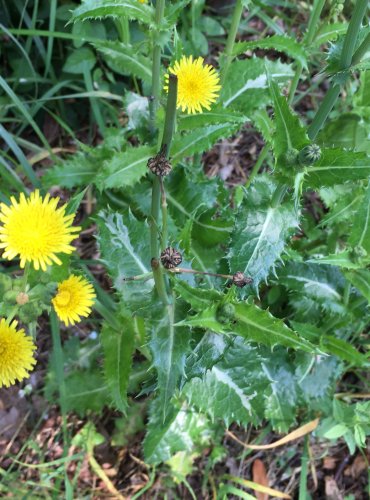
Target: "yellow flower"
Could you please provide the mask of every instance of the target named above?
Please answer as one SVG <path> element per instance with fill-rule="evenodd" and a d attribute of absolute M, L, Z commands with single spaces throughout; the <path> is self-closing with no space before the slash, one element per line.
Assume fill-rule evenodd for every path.
<path fill-rule="evenodd" d="M 169 72 L 177 76 L 178 80 L 178 88 L 177 107 L 191 114 L 198 112 L 202 112 L 204 108 L 209 110 L 211 103 L 215 102 L 218 96 L 221 87 L 219 84 L 219 77 L 215 70 L 212 66 L 203 64 L 204 59 L 200 57 L 194 60 L 192 56 L 189 57 L 183 56 L 180 61 L 176 61 L 173 67 L 169 69 Z M 168 93 L 168 86 L 169 74 L 165 74 L 165 89 Z"/>
<path fill-rule="evenodd" d="M 28 371 L 31 371 L 36 363 L 33 353 L 36 348 L 31 338 L 25 334 L 24 329 L 16 330 L 17 322 L 13 321 L 9 326 L 3 317 L 0 321 L 0 388 L 4 386 L 8 387 L 16 382 L 16 380 L 20 381 L 29 377 Z"/>
<path fill-rule="evenodd" d="M 91 312 L 91 307 L 93 304 L 96 296 L 92 286 L 84 277 L 72 275 L 69 278 L 58 284 L 58 288 L 56 296 L 52 300 L 53 306 L 59 318 L 68 326 L 69 324 L 73 325 L 81 320 L 81 317 L 87 317 Z"/>
<path fill-rule="evenodd" d="M 61 265 L 61 261 L 56 254 L 61 253 L 70 254 L 74 249 L 70 244 L 80 229 L 79 227 L 71 227 L 75 214 L 65 215 L 66 205 L 56 208 L 60 198 L 50 198 L 48 193 L 43 200 L 37 189 L 27 199 L 22 192 L 18 203 L 13 196 L 9 207 L 3 203 L 0 206 L 0 243 L 0 247 L 5 249 L 2 257 L 11 260 L 20 255 L 20 267 L 24 267 L 26 262 L 32 262 L 36 271 L 40 268 L 45 271 L 47 265 L 54 263 Z"/>

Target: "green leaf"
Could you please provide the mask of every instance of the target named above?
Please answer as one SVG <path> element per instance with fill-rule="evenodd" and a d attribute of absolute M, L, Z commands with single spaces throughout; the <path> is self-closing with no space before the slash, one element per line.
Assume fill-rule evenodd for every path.
<path fill-rule="evenodd" d="M 75 9 L 72 14 L 71 22 L 82 21 L 89 19 L 99 19 L 107 17 L 119 17 L 124 16 L 147 24 L 151 24 L 153 13 L 153 8 L 146 4 L 142 3 L 137 0 L 85 0 L 82 4 Z"/>
<path fill-rule="evenodd" d="M 92 50 L 86 47 L 81 48 L 73 51 L 68 57 L 63 67 L 63 71 L 70 73 L 77 74 L 81 74 L 86 71 L 90 71 L 95 66 L 96 60 L 95 55 Z"/>
<path fill-rule="evenodd" d="M 357 269 L 359 270 L 348 271 L 344 273 L 345 277 L 349 280 L 352 285 L 356 287 L 359 291 L 368 301 L 370 304 L 370 270 L 364 269 Z"/>
<path fill-rule="evenodd" d="M 279 61 L 271 61 L 266 58 L 254 58 L 238 61 L 234 61 L 230 66 L 228 74 L 227 83 L 223 88 L 221 93 L 220 100 L 224 108 L 232 109 L 243 113 L 251 118 L 253 110 L 262 108 L 271 102 L 266 73 L 268 71 L 272 79 L 279 83 L 284 83 L 292 77 L 294 73 L 290 65 L 284 64 Z"/>
<path fill-rule="evenodd" d="M 305 127 L 302 126 L 298 117 L 289 106 L 286 99 L 281 95 L 277 84 L 271 79 L 270 82 L 270 89 L 274 104 L 275 115 L 274 119 L 275 125 L 275 131 L 273 135 L 273 146 L 275 157 L 277 160 L 277 164 L 285 167 L 286 163 L 284 157 L 288 151 L 295 149 L 298 151 L 310 142 L 307 136 Z M 294 172 L 292 166 L 288 166 L 289 169 Z"/>
<path fill-rule="evenodd" d="M 300 62 L 303 68 L 307 68 L 307 54 L 303 47 L 303 45 L 299 43 L 292 38 L 280 35 L 273 35 L 275 36 L 267 37 L 262 39 L 245 42 L 240 42 L 235 44 L 232 52 L 234 56 L 240 55 L 249 50 L 252 50 L 256 48 L 267 49 L 272 49 L 276 51 L 285 53 L 290 57 Z"/>
<path fill-rule="evenodd" d="M 131 318 L 126 315 L 121 314 L 117 319 L 123 327 L 118 331 L 112 328 L 106 322 L 103 326 L 101 333 L 101 341 L 104 353 L 104 373 L 107 384 L 115 406 L 120 411 L 125 412 L 127 408 L 127 391 L 132 362 L 132 357 L 134 350 L 135 329 Z"/>
<path fill-rule="evenodd" d="M 318 136 L 317 142 L 322 146 L 328 148 L 336 147 L 337 148 L 342 148 L 347 150 L 362 151 L 370 155 L 370 149 L 366 127 L 362 119 L 358 114 L 352 113 L 344 113 L 335 119 L 329 122 Z"/>
<path fill-rule="evenodd" d="M 97 175 L 95 183 L 100 189 L 117 188 L 121 188 L 127 186 L 131 186 L 140 180 L 147 172 L 147 163 L 149 159 L 155 155 L 155 148 L 148 146 L 140 146 L 135 148 L 131 148 L 124 152 L 115 154 L 111 159 L 107 160 L 103 163 L 103 167 Z"/>
<path fill-rule="evenodd" d="M 177 279 L 174 287 L 176 292 L 180 295 L 182 299 L 189 303 L 194 310 L 198 311 L 208 307 L 215 301 L 221 301 L 223 296 L 222 294 L 214 289 L 203 289 L 192 287 L 187 283 L 183 280 Z"/>
<path fill-rule="evenodd" d="M 277 186 L 271 177 L 259 176 L 248 190 L 237 214 L 228 257 L 229 266 L 232 274 L 240 270 L 253 279 L 253 285 L 256 289 L 260 282 L 266 279 L 274 265 L 284 249 L 286 240 L 292 235 L 298 226 L 298 215 L 293 201 L 288 200 L 275 207 L 271 207 L 271 198 Z M 243 295 L 247 293 L 250 286 L 241 290 Z"/>
<path fill-rule="evenodd" d="M 196 128 L 204 127 L 210 125 L 222 123 L 238 123 L 243 124 L 248 120 L 243 114 L 229 111 L 225 111 L 222 107 L 218 106 L 219 107 L 213 107 L 211 111 L 205 111 L 192 115 L 180 115 L 178 122 L 178 131 L 187 130 L 192 130 Z"/>
<path fill-rule="evenodd" d="M 101 163 L 94 158 L 89 156 L 84 153 L 78 153 L 70 159 L 64 161 L 47 170 L 46 174 L 43 177 L 43 181 L 47 187 L 56 186 L 64 187 L 70 189 L 77 186 L 86 186 L 92 182 L 98 170 Z"/>
<path fill-rule="evenodd" d="M 93 45 L 96 49 L 104 55 L 104 60 L 112 70 L 124 76 L 131 75 L 138 77 L 147 82 L 151 82 L 152 74 L 151 64 L 150 60 L 139 52 L 137 47 L 126 45 L 121 42 L 104 40 L 104 41 L 95 42 Z"/>
<path fill-rule="evenodd" d="M 369 182 L 363 201 L 358 210 L 355 216 L 353 225 L 351 233 L 349 239 L 349 243 L 354 247 L 362 247 L 367 253 L 370 258 L 370 182 Z M 369 169 L 370 167 L 370 157 L 369 159 Z"/>
<path fill-rule="evenodd" d="M 174 165 L 181 160 L 196 153 L 201 153 L 208 150 L 220 139 L 232 136 L 241 126 L 241 123 L 233 123 L 228 122 L 211 125 L 194 130 L 190 133 L 175 138 L 171 151 L 171 160 Z"/>
<path fill-rule="evenodd" d="M 182 319 L 184 312 L 184 305 L 180 300 L 173 297 L 172 303 L 164 307 L 158 304 L 158 314 L 148 323 L 151 330 L 151 338 L 149 344 L 153 357 L 153 363 L 158 375 L 158 386 L 159 396 L 161 403 L 161 417 L 165 422 L 169 409 L 169 403 L 179 384 L 180 378 L 184 373 L 186 356 L 190 348 L 189 344 L 191 339 L 190 329 L 179 325 L 178 321 Z"/>
<path fill-rule="evenodd" d="M 323 437 L 327 438 L 328 439 L 337 439 L 343 436 L 348 430 L 348 429 L 345 425 L 341 424 L 337 424 L 324 433 Z"/>
<path fill-rule="evenodd" d="M 131 212 L 117 213 L 106 210 L 100 212 L 97 220 L 99 231 L 98 239 L 103 261 L 105 262 L 108 272 L 113 280 L 115 288 L 121 295 L 124 301 L 125 305 L 130 306 L 136 305 L 136 307 L 144 305 L 146 300 L 150 300 L 152 290 L 154 283 L 153 279 L 142 280 L 138 281 L 125 281 L 126 278 L 151 272 L 149 243 L 148 238 L 142 237 L 145 233 L 149 234 L 149 230 L 146 223 L 136 219 Z"/>
<path fill-rule="evenodd" d="M 219 305 L 217 303 L 205 309 L 198 314 L 183 321 L 179 324 L 208 329 L 220 334 L 231 333 L 239 335 L 247 340 L 263 344 L 273 347 L 276 345 L 282 345 L 296 349 L 300 349 L 310 353 L 317 352 L 316 347 L 306 340 L 301 338 L 292 330 L 286 326 L 282 320 L 274 317 L 267 311 L 261 309 L 252 303 L 242 302 L 234 302 L 235 314 L 232 324 L 220 323 L 217 318 L 217 312 Z"/>
<path fill-rule="evenodd" d="M 355 262 L 351 257 L 351 251 L 344 251 L 342 252 L 322 257 L 320 256 L 316 258 L 311 258 L 306 261 L 307 263 L 322 264 L 337 266 L 346 269 L 358 269 L 362 267 L 362 264 L 359 262 Z"/>
<path fill-rule="evenodd" d="M 353 180 L 365 179 L 370 176 L 370 158 L 364 153 L 347 151 L 338 149 L 323 149 L 321 159 L 316 162 L 313 166 L 307 167 L 307 174 L 305 178 L 306 185 L 313 188 L 319 188 L 323 186 L 331 186 Z"/>
<path fill-rule="evenodd" d="M 186 362 L 186 380 L 196 377 L 204 377 L 208 370 L 211 370 L 213 366 L 221 360 L 232 343 L 232 339 L 224 335 L 216 334 L 212 332 L 206 332 L 202 336 L 200 341 L 189 355 Z"/>

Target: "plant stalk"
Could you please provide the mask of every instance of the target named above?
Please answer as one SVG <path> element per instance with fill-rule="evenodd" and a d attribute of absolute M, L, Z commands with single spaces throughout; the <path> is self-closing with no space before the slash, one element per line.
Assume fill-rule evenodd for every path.
<path fill-rule="evenodd" d="M 354 65 L 358 64 L 370 48 L 370 33 L 369 33 L 355 52 L 352 59 L 352 63 L 350 64 Z"/>
<path fill-rule="evenodd" d="M 256 162 L 253 167 L 251 172 L 246 182 L 245 187 L 247 188 L 249 187 L 256 176 L 258 174 L 259 170 L 267 156 L 269 151 L 269 145 L 265 144 L 258 157 Z"/>
<path fill-rule="evenodd" d="M 359 32 L 364 15 L 365 15 L 368 2 L 367 0 L 357 0 L 352 18 L 351 19 L 345 37 L 340 60 L 340 70 L 346 70 L 350 66 L 354 55 L 354 51 Z M 323 126 L 335 103 L 338 98 L 340 91 L 340 85 L 334 83 L 327 93 L 308 130 L 308 135 L 311 140 L 314 140 Z"/>
<path fill-rule="evenodd" d="M 271 203 L 271 207 L 274 208 L 278 207 L 283 199 L 289 187 L 285 184 L 280 184 L 282 185 L 278 185 L 275 191 L 272 196 Z"/>
<path fill-rule="evenodd" d="M 232 54 L 236 36 L 241 18 L 243 10 L 243 5 L 242 0 L 236 0 L 232 17 L 232 19 L 228 37 L 227 40 L 224 53 L 224 62 L 223 67 L 221 73 L 221 85 L 224 83 L 229 69 L 229 67 L 233 58 Z"/>
<path fill-rule="evenodd" d="M 161 55 L 162 51 L 159 39 L 160 27 L 164 16 L 165 0 L 157 0 L 155 14 L 155 26 L 153 30 L 153 49 L 152 72 L 152 86 L 149 104 L 150 120 L 150 129 L 153 135 L 155 130 L 156 115 L 159 105 L 161 93 L 160 68 L 161 68 Z"/>

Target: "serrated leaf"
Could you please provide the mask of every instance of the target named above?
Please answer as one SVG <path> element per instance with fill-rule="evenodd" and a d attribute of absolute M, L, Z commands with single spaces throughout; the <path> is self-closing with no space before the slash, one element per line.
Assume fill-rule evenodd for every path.
<path fill-rule="evenodd" d="M 190 342 L 191 336 L 189 327 L 180 326 L 178 323 L 182 319 L 184 312 L 183 302 L 173 296 L 171 304 L 162 307 L 158 304 L 158 312 L 157 316 L 152 318 L 149 324 L 151 331 L 151 338 L 149 345 L 153 355 L 153 363 L 158 375 L 158 384 L 159 398 L 161 402 L 161 417 L 165 422 L 169 409 L 170 400 L 179 384 L 180 378 L 184 373 L 184 368 L 187 354 L 190 348 Z"/>
<path fill-rule="evenodd" d="M 48 169 L 43 177 L 43 182 L 46 187 L 55 186 L 59 186 L 71 189 L 72 188 L 78 186 L 86 186 L 92 182 L 101 165 L 101 161 L 94 155 L 79 152 L 72 157 Z"/>
<path fill-rule="evenodd" d="M 146 223 L 136 219 L 130 211 L 123 214 L 107 211 L 100 211 L 98 221 L 99 233 L 98 240 L 103 260 L 105 261 L 108 272 L 113 280 L 115 288 L 122 296 L 125 305 L 130 306 L 134 304 L 141 307 L 150 297 L 150 293 L 153 287 L 154 283 L 153 279 L 138 281 L 125 281 L 126 278 L 151 272 L 150 262 L 149 238 L 142 237 L 145 233 L 149 234 L 149 230 Z"/>
<path fill-rule="evenodd" d="M 288 200 L 275 207 L 270 206 L 272 195 L 278 185 L 268 176 L 259 176 L 249 189 L 239 209 L 232 237 L 228 259 L 231 272 L 241 271 L 253 279 L 253 286 L 257 288 L 261 280 L 266 279 L 276 261 L 284 250 L 286 239 L 293 234 L 298 225 L 298 215 L 293 201 Z M 249 286 L 241 290 L 243 295 L 247 293 Z"/>
<path fill-rule="evenodd" d="M 153 7 L 135 0 L 86 0 L 73 11 L 71 20 L 72 22 L 81 21 L 88 19 L 99 19 L 107 17 L 119 17 L 124 16 L 147 24 L 151 24 L 153 13 Z"/>
<path fill-rule="evenodd" d="M 356 262 L 351 258 L 350 251 L 344 251 L 339 253 L 326 256 L 323 257 L 319 256 L 315 258 L 311 258 L 306 261 L 308 263 L 330 265 L 337 266 L 346 269 L 358 269 L 362 267 L 362 264 Z"/>
<path fill-rule="evenodd" d="M 208 370 L 212 369 L 213 366 L 221 360 L 232 343 L 232 339 L 224 335 L 216 334 L 212 332 L 206 332 L 197 345 L 189 355 L 186 362 L 186 380 L 196 377 L 204 377 Z"/>
<path fill-rule="evenodd" d="M 115 154 L 111 159 L 105 161 L 102 168 L 96 178 L 96 184 L 100 189 L 119 188 L 126 186 L 131 186 L 140 180 L 147 172 L 147 163 L 149 159 L 155 155 L 155 148 L 148 146 L 140 146 L 135 148 L 131 148 L 124 152 Z"/>
<path fill-rule="evenodd" d="M 356 287 L 359 291 L 368 301 L 370 304 L 370 270 L 364 269 L 357 269 L 359 270 L 348 271 L 344 273 L 345 277 L 349 280 L 352 285 Z"/>
<path fill-rule="evenodd" d="M 181 297 L 184 300 L 190 304 L 193 309 L 198 311 L 208 307 L 215 301 L 220 302 L 223 296 L 222 294 L 214 289 L 208 289 L 208 290 L 192 287 L 189 284 L 182 280 L 177 280 L 174 287 L 176 291 Z"/>
<path fill-rule="evenodd" d="M 220 334 L 233 333 L 248 340 L 269 346 L 282 345 L 296 349 L 300 349 L 310 353 L 318 351 L 310 342 L 298 336 L 295 332 L 285 325 L 282 320 L 274 317 L 267 311 L 261 309 L 252 303 L 242 302 L 240 303 L 234 302 L 235 314 L 231 323 L 220 323 L 217 318 L 217 311 L 219 306 L 217 303 L 205 309 L 198 314 L 182 321 L 181 324 L 208 329 Z"/>
<path fill-rule="evenodd" d="M 174 165 L 181 160 L 196 153 L 201 153 L 208 150 L 220 139 L 232 136 L 241 126 L 241 123 L 233 123 L 228 122 L 224 123 L 216 124 L 194 130 L 190 133 L 175 138 L 171 151 L 171 160 Z"/>
<path fill-rule="evenodd" d="M 271 102 L 266 71 L 267 70 L 273 80 L 279 83 L 283 83 L 290 79 L 294 73 L 290 65 L 281 63 L 279 60 L 275 61 L 271 61 L 266 58 L 258 58 L 254 57 L 250 59 L 235 61 L 231 64 L 228 72 L 227 85 L 224 85 L 221 93 L 220 100 L 224 108 L 234 109 L 239 112 L 243 112 L 247 116 L 251 118 L 253 110 L 262 108 Z"/>
<path fill-rule="evenodd" d="M 346 151 L 338 148 L 336 149 L 323 149 L 321 159 L 316 162 L 313 166 L 307 167 L 307 174 L 305 177 L 305 184 L 313 188 L 319 188 L 323 186 L 331 186 L 353 180 L 365 179 L 370 176 L 370 158 L 365 153 Z"/>
<path fill-rule="evenodd" d="M 104 55 L 104 60 L 112 70 L 122 75 L 133 75 L 145 81 L 150 82 L 152 77 L 151 63 L 149 59 L 139 52 L 137 47 L 130 46 L 118 41 L 103 40 L 92 44 L 96 49 Z"/>
<path fill-rule="evenodd" d="M 370 258 L 370 182 L 369 182 L 363 201 L 358 210 L 355 216 L 353 225 L 351 233 L 349 239 L 349 243 L 354 247 L 362 247 L 367 253 Z M 370 166 L 370 157 L 369 159 L 369 168 Z"/>
<path fill-rule="evenodd" d="M 272 49 L 277 51 L 286 53 L 290 57 L 300 62 L 303 68 L 307 68 L 307 56 L 302 44 L 300 44 L 292 38 L 280 35 L 273 35 L 273 36 L 264 38 L 259 40 L 255 40 L 246 42 L 240 42 L 235 44 L 232 52 L 234 56 L 240 55 L 249 50 L 252 50 L 256 48 L 267 49 Z"/>
<path fill-rule="evenodd" d="M 307 136 L 305 127 L 302 126 L 298 117 L 289 106 L 286 99 L 281 95 L 277 84 L 273 81 L 269 74 L 270 84 L 270 90 L 273 100 L 275 113 L 274 117 L 275 127 L 275 131 L 273 135 L 273 147 L 278 166 L 285 167 L 284 156 L 289 150 L 295 149 L 298 151 L 310 142 Z M 291 165 L 289 168 L 293 173 L 294 171 Z"/>
<path fill-rule="evenodd" d="M 123 412 L 127 410 L 127 391 L 132 362 L 132 357 L 134 350 L 135 329 L 131 318 L 126 315 L 121 314 L 117 319 L 122 327 L 119 332 L 106 323 L 103 326 L 100 338 L 104 353 L 104 373 L 110 394 L 117 409 Z"/>

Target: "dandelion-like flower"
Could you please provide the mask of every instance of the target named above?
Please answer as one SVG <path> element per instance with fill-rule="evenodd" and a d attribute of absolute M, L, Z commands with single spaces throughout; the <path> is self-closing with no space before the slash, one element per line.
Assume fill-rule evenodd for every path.
<path fill-rule="evenodd" d="M 58 284 L 58 288 L 56 296 L 52 300 L 53 306 L 60 320 L 64 322 L 68 326 L 69 324 L 73 325 L 81 320 L 81 317 L 87 317 L 91 312 L 91 307 L 93 304 L 96 296 L 92 285 L 84 278 L 80 276 L 72 275 L 69 278 Z"/>
<path fill-rule="evenodd" d="M 184 56 L 178 61 L 176 61 L 173 67 L 169 69 L 169 72 L 177 76 L 178 80 L 178 88 L 177 107 L 191 114 L 203 111 L 203 108 L 209 110 L 212 103 L 216 101 L 221 87 L 219 84 L 219 76 L 212 66 L 203 64 L 205 60 L 200 57 L 194 60 L 192 56 L 188 57 Z M 165 90 L 168 92 L 169 74 L 165 74 Z"/>
<path fill-rule="evenodd" d="M 4 249 L 3 257 L 10 260 L 20 256 L 20 267 L 24 267 L 26 262 L 32 262 L 36 271 L 40 268 L 45 271 L 47 265 L 54 263 L 61 265 L 61 260 L 57 257 L 56 253 L 65 253 L 70 254 L 74 249 L 70 244 L 80 229 L 79 227 L 71 227 L 75 214 L 65 215 L 66 205 L 57 208 L 59 198 L 50 198 L 49 194 L 42 198 L 37 189 L 28 198 L 22 193 L 18 202 L 14 197 L 11 197 L 11 205 L 7 206 L 3 202 L 0 206 L 0 247 Z"/>
<path fill-rule="evenodd" d="M 29 377 L 29 371 L 33 370 L 36 361 L 33 356 L 36 347 L 30 337 L 26 335 L 23 329 L 16 330 L 17 321 L 14 321 L 9 325 L 3 317 L 0 321 L 0 388 L 4 386 L 8 387 L 16 382 L 16 380 L 20 381 Z"/>

